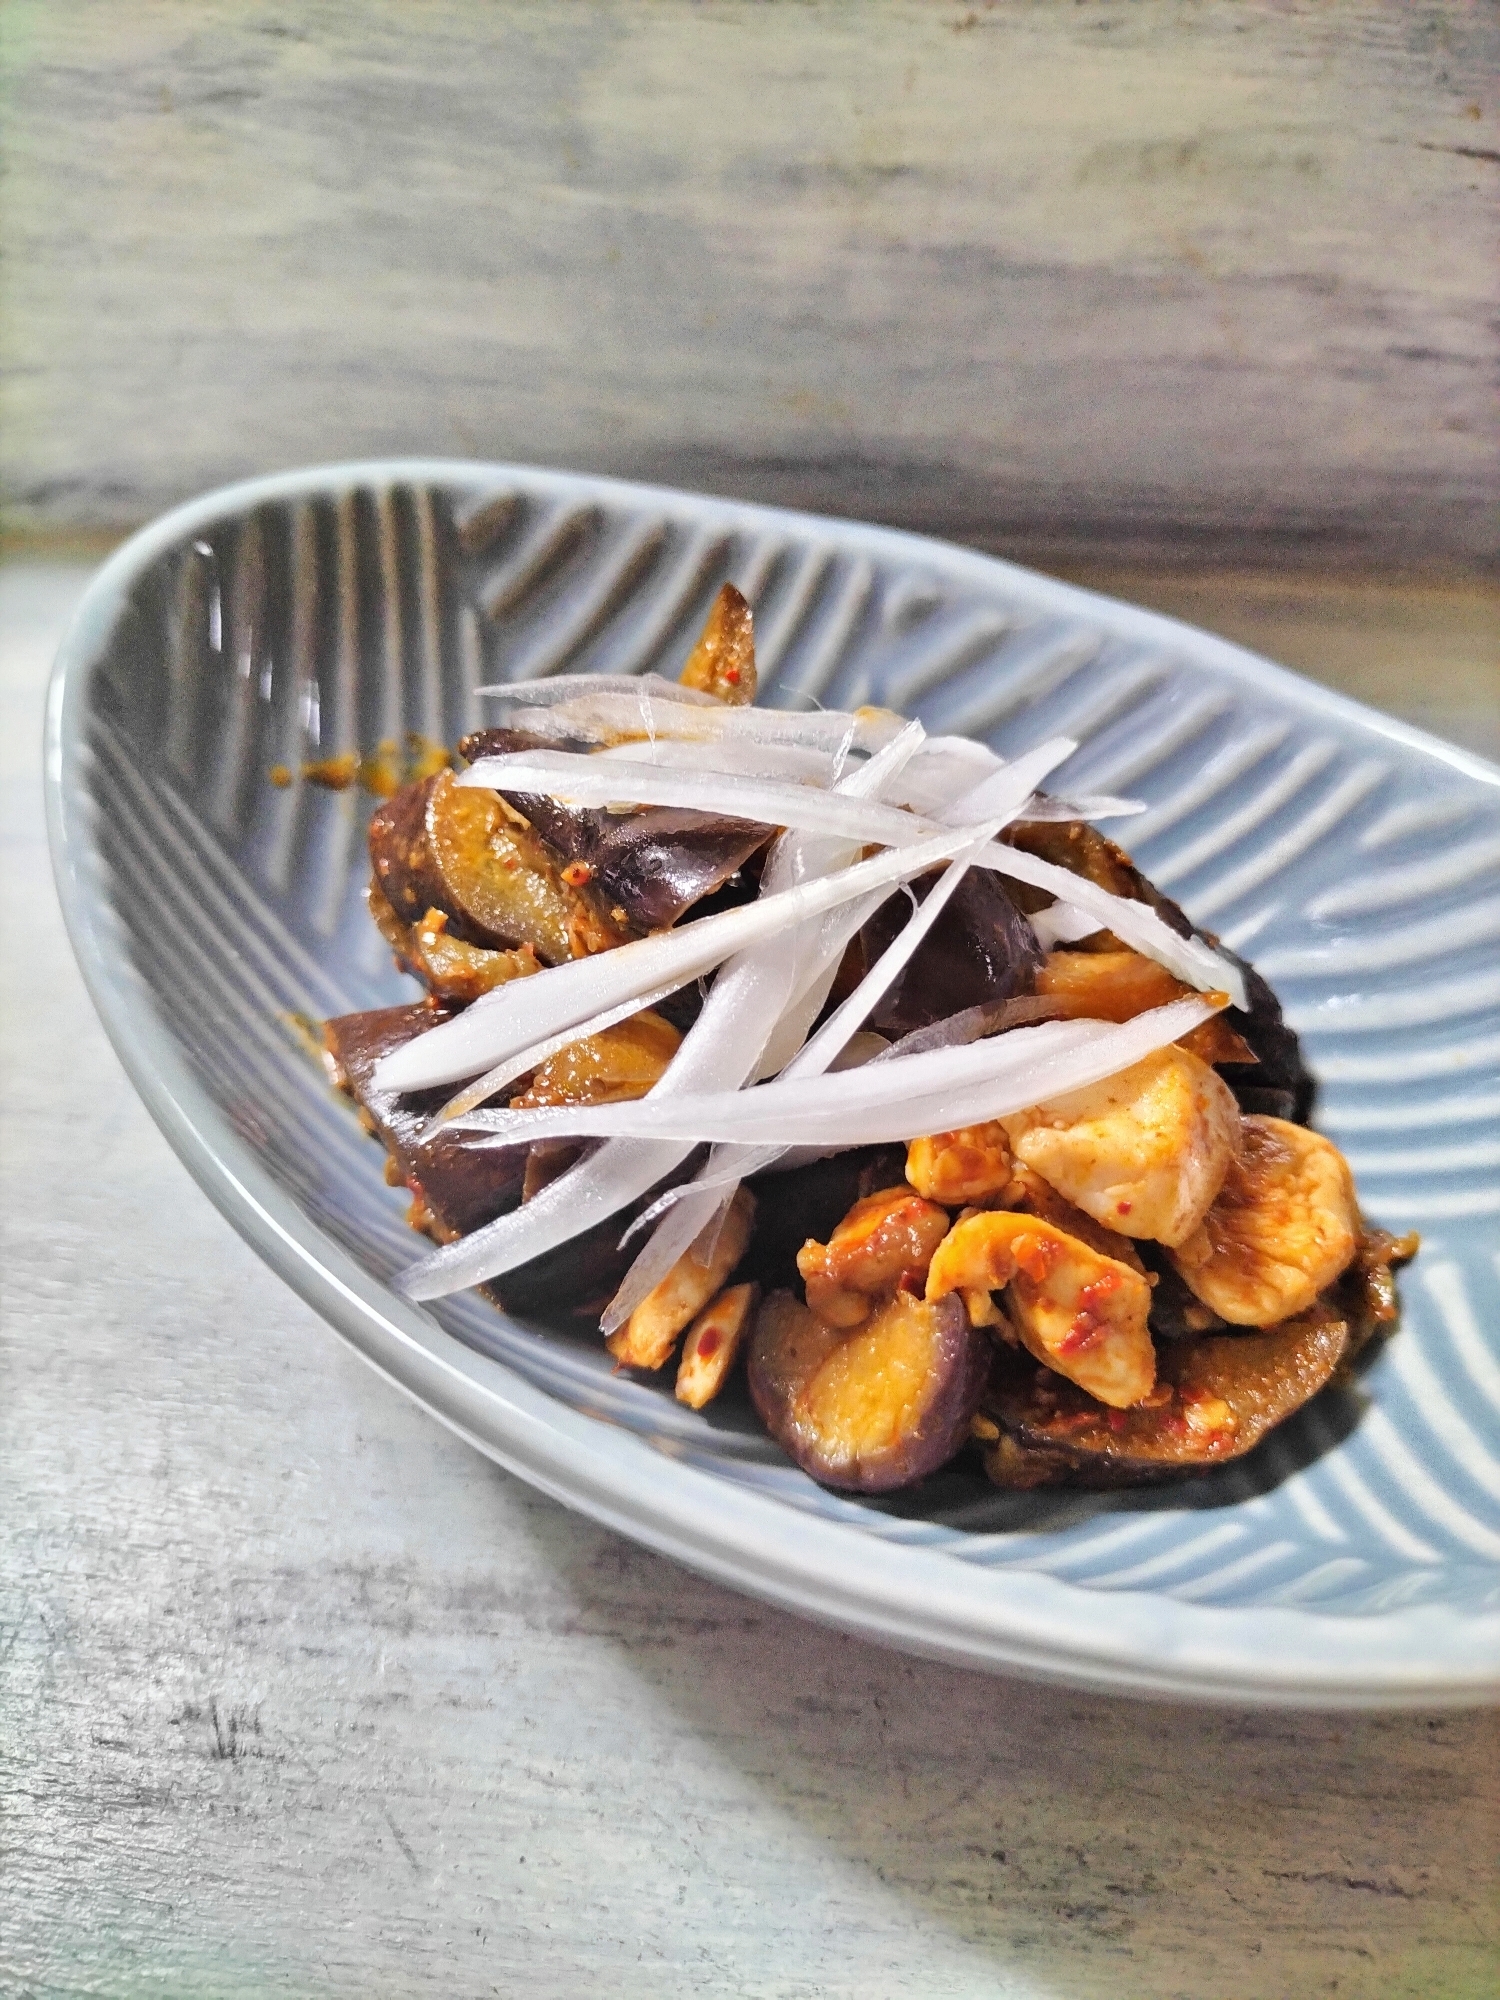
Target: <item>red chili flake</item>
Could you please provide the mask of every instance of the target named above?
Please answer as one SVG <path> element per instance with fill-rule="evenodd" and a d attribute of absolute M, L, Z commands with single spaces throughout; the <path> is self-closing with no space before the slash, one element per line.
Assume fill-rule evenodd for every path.
<path fill-rule="evenodd" d="M 566 866 L 561 872 L 562 880 L 571 887 L 580 888 L 586 885 L 592 879 L 594 870 L 587 862 L 575 861 Z"/>
<path fill-rule="evenodd" d="M 1109 1429 L 1112 1433 L 1117 1435 L 1123 1433 L 1127 1427 L 1127 1414 L 1124 1410 L 1115 1409 L 1110 1411 L 1106 1421 Z"/>
<path fill-rule="evenodd" d="M 1078 1295 L 1081 1311 L 1092 1312 L 1123 1286 L 1124 1280 L 1119 1272 L 1106 1271 L 1098 1278 L 1081 1287 Z"/>
<path fill-rule="evenodd" d="M 898 1280 L 898 1289 L 919 1298 L 925 1289 L 926 1271 L 915 1267 L 904 1268 Z"/>
<path fill-rule="evenodd" d="M 728 684 L 737 686 L 741 679 L 741 670 L 737 667 L 731 666 L 725 669 L 723 677 Z"/>
<path fill-rule="evenodd" d="M 718 1328 L 710 1327 L 701 1335 L 696 1344 L 696 1359 L 708 1360 L 716 1353 L 722 1344 L 722 1334 Z"/>
<path fill-rule="evenodd" d="M 1118 1215 L 1123 1216 L 1127 1215 L 1131 1212 L 1132 1206 L 1131 1202 L 1123 1200 L 1117 1203 L 1116 1207 Z"/>
<path fill-rule="evenodd" d="M 1107 1330 L 1106 1323 L 1085 1309 L 1076 1315 L 1067 1333 L 1059 1343 L 1057 1350 L 1059 1355 L 1070 1356 L 1079 1353 L 1094 1343 Z"/>
<path fill-rule="evenodd" d="M 1012 1255 L 1017 1266 L 1036 1283 L 1044 1282 L 1060 1256 L 1059 1246 L 1049 1238 L 1028 1231 L 1017 1235 L 1011 1246 Z"/>

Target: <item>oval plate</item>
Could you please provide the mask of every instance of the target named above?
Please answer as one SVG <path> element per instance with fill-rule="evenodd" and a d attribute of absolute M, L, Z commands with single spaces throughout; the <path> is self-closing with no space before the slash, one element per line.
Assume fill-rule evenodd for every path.
<path fill-rule="evenodd" d="M 94 1003 L 144 1102 L 198 1181 L 246 1239 L 375 1366 L 478 1448 L 553 1496 L 723 1582 L 874 1639 L 949 1660 L 1112 1690 L 1332 1707 L 1477 1702 L 1500 1680 L 1500 1405 L 1495 1218 L 1500 1212 L 1499 770 L 1188 627 L 961 549 L 891 531 L 599 479 L 461 462 L 392 462 L 317 469 L 226 489 L 175 511 L 122 546 L 93 582 L 58 656 L 48 711 L 48 824 L 63 910 Z M 1126 833 L 1148 874 L 1259 964 L 1281 993 L 1320 1079 L 1319 1123 L 1350 1153 L 1371 1219 L 1426 1238 L 1403 1282 L 1404 1325 L 1349 1391 L 1326 1394 L 1242 1464 L 1176 1487 L 1125 1495 L 1002 1495 L 962 1468 L 882 1505 L 827 1494 L 794 1471 L 730 1397 L 695 1416 L 662 1389 L 614 1377 L 598 1342 L 529 1330 L 470 1295 L 421 1310 L 387 1283 L 417 1249 L 375 1147 L 314 1065 L 308 1020 L 411 996 L 364 912 L 366 793 L 304 783 L 303 759 L 374 756 L 408 734 L 449 743 L 482 718 L 476 684 L 568 670 L 674 671 L 725 576 L 755 603 L 764 700 L 884 703 L 1013 753 L 1059 730 L 1081 741 L 1063 782 L 1138 794 L 1150 808 Z"/>

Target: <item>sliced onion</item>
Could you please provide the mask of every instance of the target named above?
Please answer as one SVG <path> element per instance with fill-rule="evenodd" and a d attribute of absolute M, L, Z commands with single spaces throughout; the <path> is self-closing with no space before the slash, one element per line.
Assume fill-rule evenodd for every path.
<path fill-rule="evenodd" d="M 414 1299 L 434 1298 L 498 1277 L 569 1240 L 638 1199 L 680 1164 L 690 1145 L 620 1140 L 608 1143 L 538 1192 L 530 1203 L 420 1260 L 397 1278 L 398 1288 Z M 741 952 L 724 966 L 699 1016 L 651 1095 L 660 1098 L 677 1090 L 732 1089 L 751 1075 L 808 951 L 817 949 L 817 919 L 781 932 L 754 950 Z M 838 867 L 849 858 L 849 848 L 792 834 L 782 836 L 772 849 L 762 881 L 762 898 L 779 894 L 824 867 Z M 842 782 L 848 791 L 874 793 L 897 779 L 925 739 L 921 726 L 913 722 Z"/>
<path fill-rule="evenodd" d="M 830 786 L 839 775 L 835 753 L 828 750 L 746 741 L 723 740 L 707 744 L 668 739 L 634 741 L 600 747 L 591 753 L 595 759 L 640 761 L 662 768 L 718 771 L 736 775 L 795 781 Z"/>
<path fill-rule="evenodd" d="M 1235 1006 L 1244 1010 L 1248 1005 L 1243 976 L 1240 969 L 1199 939 L 1179 937 L 1148 904 L 1115 895 L 1062 867 L 999 842 L 983 856 L 984 865 L 991 865 L 1000 873 L 1045 890 L 1087 915 L 1098 916 L 1099 925 L 1202 992 L 1226 991 Z"/>
<path fill-rule="evenodd" d="M 1103 927 L 1094 914 L 1079 910 L 1073 905 L 1059 901 L 1031 916 L 1029 922 L 1042 948 L 1049 951 L 1059 944 L 1071 943 L 1099 932 Z"/>
<path fill-rule="evenodd" d="M 1139 815 L 1147 810 L 1146 802 L 1109 794 L 1082 793 L 1039 795 L 1028 803 L 1020 818 L 1038 823 L 1063 823 L 1123 818 Z"/>
<path fill-rule="evenodd" d="M 825 749 L 838 755 L 845 742 L 872 752 L 893 741 L 905 725 L 904 718 L 884 709 L 866 708 L 852 713 L 822 710 L 806 713 L 749 706 L 733 708 L 716 702 L 702 707 L 675 699 L 660 699 L 632 692 L 606 692 L 519 710 L 511 718 L 511 726 L 550 740 L 618 743 L 639 737 L 705 741 L 737 740 Z"/>
<path fill-rule="evenodd" d="M 689 809 L 824 834 L 853 843 L 906 844 L 950 820 L 930 821 L 877 801 L 805 785 L 710 770 L 694 770 L 551 751 L 529 751 L 481 759 L 459 777 L 459 784 L 511 793 L 543 792 L 588 809 L 623 803 Z M 997 816 L 1003 824 L 1026 806 L 1038 778 L 1067 758 L 1077 746 L 1068 738 L 1058 738 L 986 777 L 965 805 L 965 818 L 971 823 Z"/>
<path fill-rule="evenodd" d="M 923 872 L 965 844 L 966 830 L 944 830 L 932 839 L 889 851 L 828 876 L 617 948 L 549 968 L 481 998 L 457 1016 L 429 1030 L 382 1059 L 373 1078 L 377 1089 L 399 1091 L 424 1089 L 470 1077 L 619 1004 L 670 985 L 683 985 L 713 969 L 734 953 L 881 887 Z"/>
<path fill-rule="evenodd" d="M 635 1102 L 471 1113 L 459 1124 L 491 1134 L 497 1143 L 514 1144 L 542 1138 L 622 1136 L 747 1144 L 829 1144 L 845 1148 L 897 1141 L 1009 1115 L 1110 1077 L 1186 1033 L 1217 1011 L 1206 997 L 1175 1001 L 1121 1024 L 1059 1019 L 965 1046 L 873 1062 L 858 1070 L 780 1079 L 748 1090 L 660 1098 L 656 1093 Z"/>
<path fill-rule="evenodd" d="M 844 838 L 901 843 L 928 835 L 934 823 L 872 801 L 849 801 L 805 786 L 723 776 L 696 778 L 693 773 L 630 766 L 622 760 L 594 778 L 597 795 L 631 796 L 643 803 L 690 804 L 784 825 L 794 825 Z M 1180 938 L 1147 904 L 1116 896 L 1083 877 L 998 841 L 978 856 L 977 864 L 1045 889 L 1130 944 L 1199 990 L 1225 990 L 1241 1009 L 1248 1003 L 1240 970 L 1196 938 Z M 986 777 L 961 803 L 971 819 L 1002 809 L 997 802 L 1014 789 L 1022 773 L 1031 774 L 1017 809 L 1039 780 L 1074 748 L 1066 739 L 1058 739 Z M 556 783 L 561 759 L 524 753 L 516 757 L 481 761 L 461 782 L 546 790 Z M 589 757 L 566 758 L 568 786 L 587 796 Z"/>
<path fill-rule="evenodd" d="M 582 1022 L 527 1048 L 519 1055 L 493 1067 L 446 1102 L 421 1133 L 419 1143 L 428 1143 L 446 1123 L 485 1102 L 568 1046 L 586 1038 L 598 1035 L 660 1002 L 679 989 L 677 981 L 656 990 L 629 999 Z"/>
<path fill-rule="evenodd" d="M 599 695 L 612 695 L 636 701 L 644 694 L 648 699 L 676 701 L 692 706 L 720 706 L 719 697 L 650 672 L 637 676 L 602 674 L 569 674 L 509 683 L 493 683 L 476 688 L 477 695 L 547 706 Z"/>

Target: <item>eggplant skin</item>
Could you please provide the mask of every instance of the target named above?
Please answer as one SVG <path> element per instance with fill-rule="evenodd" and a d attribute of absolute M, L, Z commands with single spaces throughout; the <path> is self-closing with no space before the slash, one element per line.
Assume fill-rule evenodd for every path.
<path fill-rule="evenodd" d="M 1252 1064 L 1221 1064 L 1217 1070 L 1234 1094 L 1242 1112 L 1272 1116 L 1305 1125 L 1311 1117 L 1315 1086 L 1295 1032 L 1285 1024 L 1279 1001 L 1267 982 L 1250 964 L 1192 921 L 1177 903 L 1154 887 L 1124 850 L 1084 822 L 1022 822 L 1004 833 L 1005 841 L 1079 875 L 1114 893 L 1149 905 L 1178 936 L 1206 941 L 1243 972 L 1249 1008 L 1228 1008 L 1219 1019 L 1242 1037 L 1258 1059 Z M 1101 933 L 1072 948 L 1084 950 L 1121 948 L 1110 933 Z M 1017 884 L 1017 899 L 1028 911 L 1048 900 L 1043 894 Z"/>
<path fill-rule="evenodd" d="M 987 869 L 970 869 L 911 960 L 870 1018 L 869 1027 L 893 1039 L 970 1007 L 1031 993 L 1044 958 L 1034 931 L 1009 894 L 1001 876 Z M 910 901 L 903 892 L 885 901 L 859 934 L 866 965 L 871 965 L 900 934 L 910 913 Z M 932 871 L 911 885 L 920 903 L 940 878 L 941 871 Z"/>
<path fill-rule="evenodd" d="M 447 1018 L 452 1011 L 428 1002 L 339 1016 L 325 1023 L 325 1059 L 333 1082 L 356 1102 L 414 1197 L 413 1222 L 443 1242 L 471 1232 L 521 1205 L 529 1146 L 486 1148 L 479 1133 L 441 1132 L 430 1145 L 419 1146 L 420 1135 L 449 1094 L 446 1088 L 398 1095 L 374 1088 L 373 1070 L 382 1056 Z M 635 1204 L 496 1281 L 485 1289 L 507 1311 L 532 1318 L 566 1321 L 599 1308 L 615 1290 L 633 1258 L 635 1245 L 621 1251 L 618 1242 L 632 1219 L 665 1188 L 691 1175 L 702 1157 L 699 1150 Z"/>
<path fill-rule="evenodd" d="M 1158 1350 L 1158 1387 L 1173 1392 L 1154 1406 L 1111 1412 L 1066 1381 L 1008 1348 L 997 1353 L 982 1408 L 1002 1434 L 986 1455 L 987 1470 L 997 1485 L 1022 1489 L 1049 1484 L 1095 1489 L 1144 1483 L 1208 1470 L 1243 1456 L 1327 1385 L 1358 1340 L 1353 1315 L 1341 1299 L 1326 1296 L 1305 1313 L 1264 1330 L 1236 1331 L 1168 1343 Z"/>
<path fill-rule="evenodd" d="M 768 843 L 776 830 L 768 825 L 688 809 L 650 807 L 627 813 L 572 808 L 544 795 L 508 791 L 501 796 L 522 816 L 561 863 L 587 866 L 597 895 L 636 929 L 649 931 L 669 928 L 696 906 L 726 888 Z M 534 747 L 528 733 L 493 728 L 463 738 L 461 753 L 471 761 Z M 753 895 L 753 884 L 745 884 L 745 896 Z"/>
<path fill-rule="evenodd" d="M 451 1093 L 446 1089 L 400 1094 L 376 1089 L 372 1074 L 381 1058 L 452 1015 L 447 1008 L 420 1003 L 338 1016 L 325 1025 L 325 1051 L 334 1081 L 358 1104 L 389 1151 L 401 1179 L 428 1210 L 443 1240 L 472 1231 L 519 1205 L 528 1147 L 486 1148 L 476 1143 L 483 1135 L 446 1131 L 425 1147 L 419 1144 L 421 1133 Z"/>
<path fill-rule="evenodd" d="M 882 1493 L 909 1487 L 947 1463 L 965 1444 L 989 1371 L 989 1344 L 954 1294 L 931 1303 L 900 1291 L 855 1328 L 829 1327 L 789 1292 L 777 1292 L 763 1303 L 757 1315 L 746 1367 L 751 1398 L 767 1429 L 798 1466 L 821 1484 L 843 1492 Z"/>

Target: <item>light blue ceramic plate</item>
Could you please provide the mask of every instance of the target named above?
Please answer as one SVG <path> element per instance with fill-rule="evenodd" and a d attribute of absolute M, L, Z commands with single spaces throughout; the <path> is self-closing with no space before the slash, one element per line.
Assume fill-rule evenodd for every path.
<path fill-rule="evenodd" d="M 1500 771 L 1197 631 L 977 555 L 894 532 L 619 483 L 508 467 L 406 461 L 320 469 L 225 490 L 178 510 L 133 539 L 99 573 L 62 648 L 51 693 L 47 771 L 53 857 L 72 939 L 103 1021 L 152 1113 L 204 1188 L 246 1238 L 378 1368 L 479 1448 L 553 1495 L 723 1581 L 870 1637 L 960 1662 L 1119 1690 L 1339 1706 L 1477 1701 L 1500 1681 L 1500 1143 Z M 886 1505 L 830 1496 L 794 1471 L 743 1412 L 688 1413 L 663 1392 L 612 1376 L 597 1343 L 528 1330 L 471 1295 L 428 1312 L 402 1302 L 385 1281 L 414 1251 L 379 1151 L 319 1076 L 293 1018 L 391 1002 L 406 991 L 363 910 L 365 794 L 271 784 L 268 771 L 416 732 L 449 741 L 481 718 L 476 683 L 569 670 L 675 668 L 723 577 L 754 601 L 767 700 L 880 701 L 1013 752 L 1062 729 L 1082 742 L 1066 781 L 1146 798 L 1130 843 L 1152 878 L 1259 964 L 1282 994 L 1321 1082 L 1319 1121 L 1351 1155 L 1371 1218 L 1426 1239 L 1403 1283 L 1404 1325 L 1350 1393 L 1325 1395 L 1245 1463 L 1191 1484 L 1128 1496 L 1001 1496 L 964 1471 Z"/>

